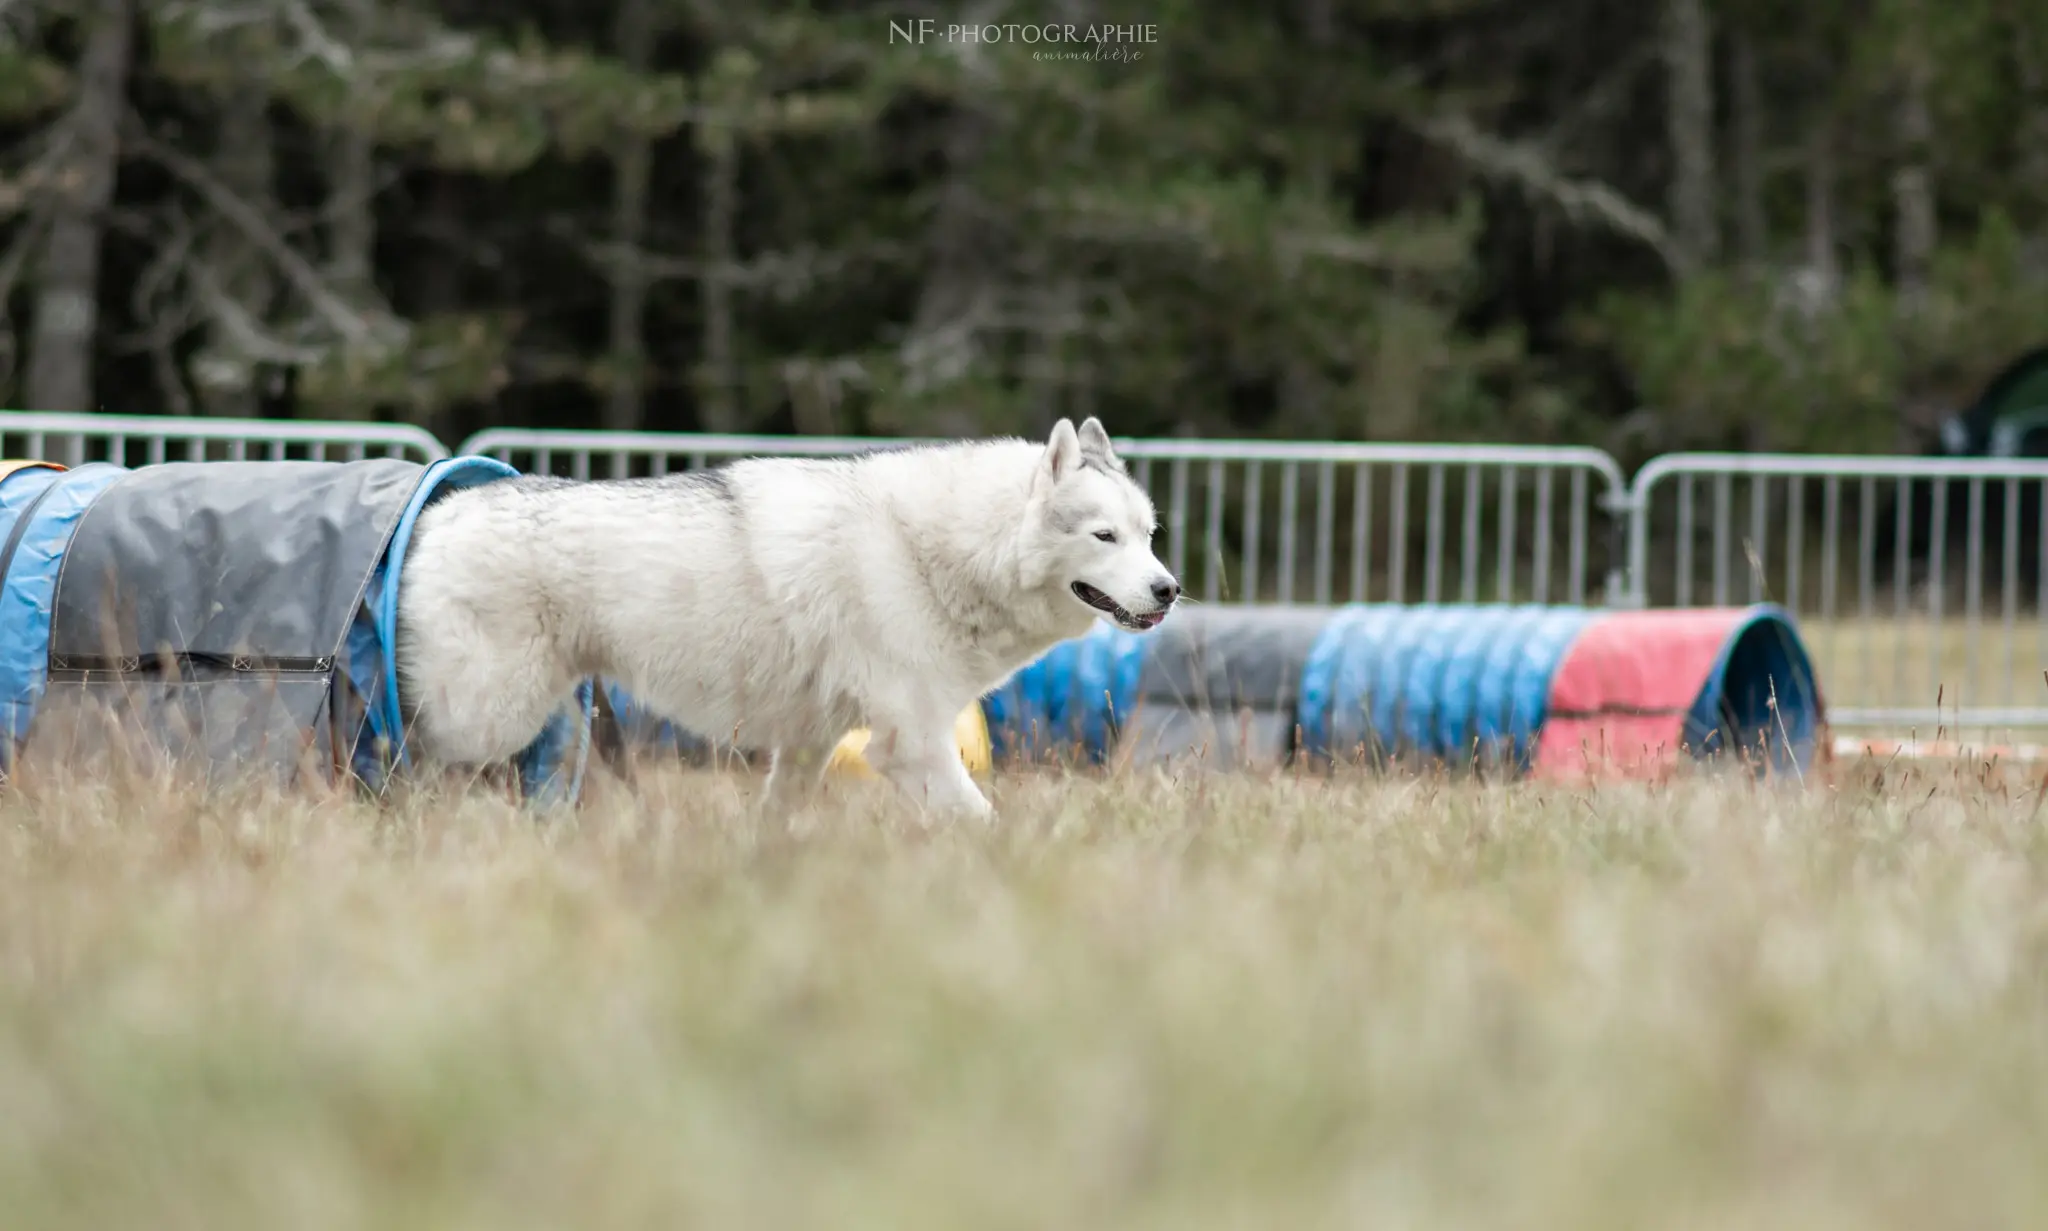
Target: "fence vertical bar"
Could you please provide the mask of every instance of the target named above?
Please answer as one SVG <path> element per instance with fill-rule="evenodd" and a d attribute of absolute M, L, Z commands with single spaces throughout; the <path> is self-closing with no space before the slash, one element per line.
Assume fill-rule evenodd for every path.
<path fill-rule="evenodd" d="M 1353 531 L 1351 599 L 1357 603 L 1365 602 L 1369 593 L 1369 577 L 1371 558 L 1371 526 L 1372 472 L 1371 463 L 1361 461 L 1355 468 L 1353 500 Z"/>
<path fill-rule="evenodd" d="M 1750 578 L 1750 602 L 1761 602 L 1768 592 L 1767 571 L 1769 484 L 1767 479 L 1753 474 L 1750 478 L 1751 512 L 1748 542 L 1750 558 L 1745 561 Z"/>
<path fill-rule="evenodd" d="M 1829 642 L 1827 656 L 1831 664 L 1839 664 L 1841 655 L 1837 610 L 1841 500 L 1840 476 L 1830 475 L 1823 480 L 1822 540 L 1821 549 L 1822 557 L 1819 604 L 1822 622 L 1828 632 Z"/>
<path fill-rule="evenodd" d="M 1461 562 L 1460 601 L 1469 604 L 1477 601 L 1478 591 L 1480 490 L 1477 467 L 1467 466 L 1464 473 L 1463 509 L 1461 541 Z"/>
<path fill-rule="evenodd" d="M 2039 511 L 2038 515 L 2036 600 L 2035 615 L 2037 662 L 2048 664 L 2048 476 L 2037 481 Z"/>
<path fill-rule="evenodd" d="M 1728 606 L 1728 579 L 1727 574 L 1732 496 L 1731 488 L 1732 480 L 1728 474 L 1715 474 L 1714 479 L 1713 571 L 1712 582 L 1713 602 L 1715 606 Z"/>
<path fill-rule="evenodd" d="M 1281 462 L 1281 514 L 1278 535 L 1278 602 L 1292 603 L 1297 545 L 1296 536 L 1298 513 L 1299 462 Z"/>
<path fill-rule="evenodd" d="M 1331 601 L 1333 581 L 1334 525 L 1336 466 L 1333 461 L 1325 460 L 1318 463 L 1315 556 L 1314 601 L 1319 605 L 1327 605 Z"/>
<path fill-rule="evenodd" d="M 1204 593 L 1206 601 L 1216 602 L 1223 592 L 1225 566 L 1223 524 L 1223 513 L 1227 490 L 1225 465 L 1219 460 L 1211 460 L 1207 467 L 1207 481 L 1205 487 L 1205 526 L 1203 552 L 1205 574 Z M 1185 468 L 1185 463 L 1176 461 L 1176 466 Z"/>
<path fill-rule="evenodd" d="M 1245 464 L 1245 518 L 1244 563 L 1242 568 L 1243 602 L 1257 603 L 1259 592 L 1258 583 L 1262 541 L 1261 509 L 1263 468 L 1262 464 L 1254 461 Z"/>
<path fill-rule="evenodd" d="M 1571 477 L 1571 504 L 1570 511 L 1568 579 L 1570 602 L 1575 605 L 1582 605 L 1586 602 L 1585 581 L 1587 567 L 1588 499 L 1588 482 L 1584 470 L 1573 470 Z"/>
<path fill-rule="evenodd" d="M 1184 577 L 1186 573 L 1186 540 L 1188 465 L 1184 459 L 1176 459 L 1170 467 L 1168 528 L 1169 538 L 1169 567 L 1176 577 Z M 1214 582 L 1212 567 L 1208 588 L 1213 592 Z"/>
<path fill-rule="evenodd" d="M 1928 640 L 1934 699 L 1939 704 L 1948 696 L 1942 666 L 1942 631 L 1945 603 L 1945 555 L 1947 527 L 1948 481 L 1945 476 L 1936 478 L 1933 483 L 1932 520 L 1930 539 Z"/>
<path fill-rule="evenodd" d="M 1803 566 L 1803 529 L 1804 499 L 1803 480 L 1797 475 L 1789 477 L 1786 501 L 1786 608 L 1795 613 L 1800 609 L 1801 574 Z"/>
<path fill-rule="evenodd" d="M 1436 604 L 1440 597 L 1443 545 L 1443 509 L 1445 490 L 1445 468 L 1440 464 L 1431 464 L 1428 472 L 1425 534 L 1426 552 L 1425 557 L 1424 604 Z"/>
<path fill-rule="evenodd" d="M 1895 521 L 1892 618 L 1896 628 L 1910 617 L 1909 596 L 1909 561 L 1908 552 L 1912 482 L 1910 477 L 1903 476 L 1898 480 L 1895 504 Z M 1895 695 L 1902 700 L 1911 695 L 1906 685 L 1906 661 L 1905 646 L 1901 643 L 1893 654 Z"/>
<path fill-rule="evenodd" d="M 1876 526 L 1879 512 L 1877 501 L 1877 484 L 1875 476 L 1865 476 L 1860 488 L 1859 547 L 1859 637 L 1864 653 L 1864 680 L 1876 680 L 1875 609 Z"/>
<path fill-rule="evenodd" d="M 1500 483 L 1500 513 L 1498 530 L 1499 544 L 1496 563 L 1496 602 L 1509 603 L 1514 602 L 1515 558 L 1518 545 L 1517 532 L 1518 468 L 1508 467 L 1502 471 Z"/>
<path fill-rule="evenodd" d="M 1409 469 L 1405 463 L 1395 466 L 1390 497 L 1389 519 L 1390 525 L 1389 602 L 1397 604 L 1404 601 L 1406 564 Z"/>
<path fill-rule="evenodd" d="M 2004 656 L 2002 675 L 2005 681 L 2003 704 L 2010 709 L 2017 701 L 2015 652 L 2017 614 L 2019 510 L 2020 489 L 2018 478 L 2008 477 L 2005 482 L 2003 511 L 2001 607 Z"/>
<path fill-rule="evenodd" d="M 1984 482 L 1981 477 L 1973 477 L 1968 481 L 1966 521 L 1967 531 L 1965 576 L 1964 617 L 1966 631 L 1964 682 L 1959 686 L 1958 701 L 1974 696 L 1982 684 L 1978 643 L 1981 635 L 1982 621 Z"/>

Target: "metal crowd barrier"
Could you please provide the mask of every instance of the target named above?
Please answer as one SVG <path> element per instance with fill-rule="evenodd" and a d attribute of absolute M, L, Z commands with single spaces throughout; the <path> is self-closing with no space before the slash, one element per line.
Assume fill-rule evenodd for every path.
<path fill-rule="evenodd" d="M 2048 725 L 2048 500 L 2048 460 L 1691 454 L 1657 457 L 1636 474 L 1630 493 L 1630 601 L 1637 607 L 1776 602 L 1795 612 L 1830 697 L 1830 719 L 1839 725 L 1933 735 L 1941 729 L 1979 731 Z"/>
<path fill-rule="evenodd" d="M 228 460 L 359 460 L 372 456 L 400 457 L 427 463 L 448 456 L 448 450 L 430 433 L 413 425 L 391 424 L 29 412 L 0 412 L 0 458 L 31 458 L 75 466 L 101 461 L 130 466 L 179 461 Z"/>
<path fill-rule="evenodd" d="M 1713 454 L 1666 455 L 1646 464 L 1630 483 L 1607 454 L 1587 448 L 1154 440 L 1119 441 L 1136 477 L 1151 490 L 1161 518 L 1160 552 L 1195 597 L 1211 602 L 1531 602 L 1653 607 L 1778 603 L 1798 615 L 1837 725 L 1912 735 L 2048 726 L 2048 460 Z M 451 452 L 426 431 L 406 425 L 0 412 L 0 457 L 141 465 L 173 460 L 401 457 L 430 462 Z M 584 479 L 666 474 L 751 455 L 828 457 L 917 443 L 905 440 L 546 431 L 493 429 L 469 438 L 456 452 L 494 456 L 527 470 Z"/>
<path fill-rule="evenodd" d="M 1150 440 L 1118 440 L 1117 448 L 1154 499 L 1160 519 L 1159 552 L 1191 594 L 1210 602 L 1459 601 L 1587 602 L 1623 593 L 1623 476 L 1610 456 L 1591 448 Z M 495 457 L 521 469 L 583 480 L 668 474 L 742 456 L 834 456 L 919 442 L 857 438 L 682 435 L 493 429 L 467 439 L 459 451 Z"/>

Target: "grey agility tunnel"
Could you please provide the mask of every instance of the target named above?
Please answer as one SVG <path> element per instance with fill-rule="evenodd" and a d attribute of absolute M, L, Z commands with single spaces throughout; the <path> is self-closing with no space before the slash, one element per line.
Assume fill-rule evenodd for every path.
<path fill-rule="evenodd" d="M 1824 704 L 1810 658 L 1789 615 L 1774 606 L 1647 612 L 1547 606 L 1362 604 L 1333 608 L 1297 606 L 1196 607 L 1179 611 L 1151 635 L 1098 627 L 1085 637 L 1056 647 L 982 702 L 997 760 L 1072 759 L 1147 763 L 1197 758 L 1215 769 L 1281 765 L 1301 756 L 1321 762 L 1478 764 L 1555 777 L 1662 773 L 1681 759 L 1704 760 L 1734 754 L 1755 769 L 1802 774 L 1823 749 Z"/>
<path fill-rule="evenodd" d="M 39 463 L 0 468 L 0 771 L 45 755 L 66 759 L 104 749 L 112 736 L 141 737 L 176 759 L 233 775 L 264 768 L 383 786 L 407 761 L 394 651 L 399 573 L 418 513 L 439 494 L 518 473 L 496 460 L 471 457 L 420 464 L 399 460 L 170 463 L 134 469 L 99 463 L 68 470 Z M 579 791 L 591 740 L 592 685 L 516 760 L 521 792 L 535 800 L 573 800 Z"/>

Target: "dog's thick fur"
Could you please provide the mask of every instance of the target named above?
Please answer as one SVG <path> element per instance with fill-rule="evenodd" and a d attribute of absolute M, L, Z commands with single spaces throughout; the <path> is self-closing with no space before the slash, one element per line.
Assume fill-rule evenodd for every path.
<path fill-rule="evenodd" d="M 511 479 L 449 494 L 421 515 L 401 578 L 398 643 L 402 695 L 412 724 L 407 744 L 431 762 L 479 766 L 504 761 L 526 746 L 584 676 L 616 679 L 642 704 L 692 732 L 774 752 L 767 799 L 789 807 L 808 794 L 832 745 L 853 725 L 870 726 L 869 762 L 913 797 L 941 811 L 987 816 L 991 808 L 960 761 L 953 732 L 958 712 L 1058 642 L 1084 634 L 1096 618 L 1139 629 L 1155 626 L 1178 597 L 1178 585 L 1148 546 L 1156 524 L 1150 499 L 1125 471 L 1099 421 L 1060 421 L 1044 445 L 1008 439 L 889 451 L 833 460 L 747 459 L 718 469 L 665 478 L 584 483 L 538 477 Z"/>

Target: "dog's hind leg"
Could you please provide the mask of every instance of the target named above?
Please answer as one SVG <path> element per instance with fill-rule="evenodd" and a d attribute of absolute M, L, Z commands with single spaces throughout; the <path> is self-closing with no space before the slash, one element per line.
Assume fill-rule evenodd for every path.
<path fill-rule="evenodd" d="M 625 730 L 611 703 L 609 689 L 599 686 L 592 691 L 591 736 L 592 747 L 601 761 L 623 782 L 629 786 L 637 785 L 637 772 Z"/>

